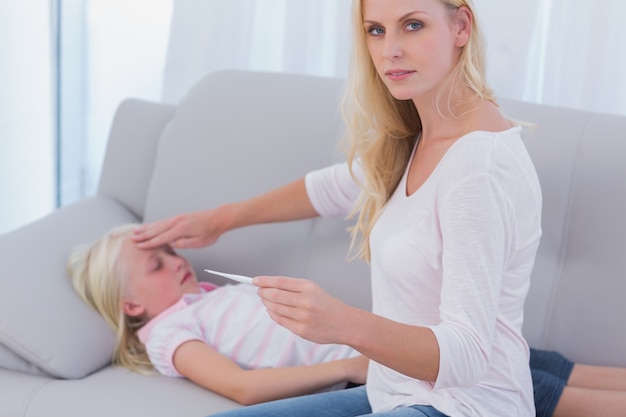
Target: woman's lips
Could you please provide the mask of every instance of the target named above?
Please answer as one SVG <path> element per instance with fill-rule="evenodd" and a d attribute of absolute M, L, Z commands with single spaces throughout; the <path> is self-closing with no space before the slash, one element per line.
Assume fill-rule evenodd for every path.
<path fill-rule="evenodd" d="M 411 76 L 415 71 L 395 69 L 394 70 L 390 70 L 385 73 L 388 79 L 392 80 L 393 81 L 400 81 L 405 79 Z"/>

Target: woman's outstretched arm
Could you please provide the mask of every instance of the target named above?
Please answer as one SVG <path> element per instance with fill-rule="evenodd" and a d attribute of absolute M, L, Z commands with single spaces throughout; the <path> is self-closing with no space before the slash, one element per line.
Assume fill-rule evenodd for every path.
<path fill-rule="evenodd" d="M 284 186 L 241 202 L 225 204 L 216 208 L 180 214 L 169 218 L 142 225 L 134 233 L 132 237 L 139 247 L 145 249 L 152 248 L 168 244 L 175 248 L 198 248 L 210 245 L 216 242 L 222 234 L 228 231 L 248 225 L 298 220 L 316 217 L 318 216 L 307 195 L 304 177 Z"/>

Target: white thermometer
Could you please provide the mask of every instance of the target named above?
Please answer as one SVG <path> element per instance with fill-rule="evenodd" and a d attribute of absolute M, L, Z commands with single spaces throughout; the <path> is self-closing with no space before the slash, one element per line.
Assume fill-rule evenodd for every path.
<path fill-rule="evenodd" d="M 205 269 L 206 272 L 217 275 L 222 276 L 227 278 L 244 284 L 253 285 L 253 278 L 246 276 L 240 275 L 221 272 L 208 269 Z"/>

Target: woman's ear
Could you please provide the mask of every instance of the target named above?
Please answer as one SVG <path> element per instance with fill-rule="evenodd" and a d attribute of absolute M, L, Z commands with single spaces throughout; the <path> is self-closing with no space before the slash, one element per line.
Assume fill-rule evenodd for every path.
<path fill-rule="evenodd" d="M 144 314 L 145 310 L 146 310 L 144 306 L 135 302 L 131 300 L 125 300 L 124 299 L 122 308 L 124 313 L 124 314 L 130 317 L 138 317 Z"/>
<path fill-rule="evenodd" d="M 455 22 L 457 33 L 456 31 L 455 47 L 464 47 L 468 42 L 470 38 L 473 25 L 473 16 L 470 10 L 466 6 L 460 6 L 456 11 L 456 15 Z"/>

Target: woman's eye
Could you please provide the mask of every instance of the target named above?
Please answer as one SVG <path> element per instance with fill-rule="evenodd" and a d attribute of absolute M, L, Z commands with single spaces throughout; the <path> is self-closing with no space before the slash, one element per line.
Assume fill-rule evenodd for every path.
<path fill-rule="evenodd" d="M 379 36 L 383 34 L 384 34 L 384 29 L 380 27 L 376 26 L 371 26 L 367 31 L 367 33 L 373 36 Z"/>
<path fill-rule="evenodd" d="M 416 31 L 422 28 L 423 26 L 424 25 L 420 22 L 411 22 L 407 24 L 406 27 L 409 31 Z"/>

